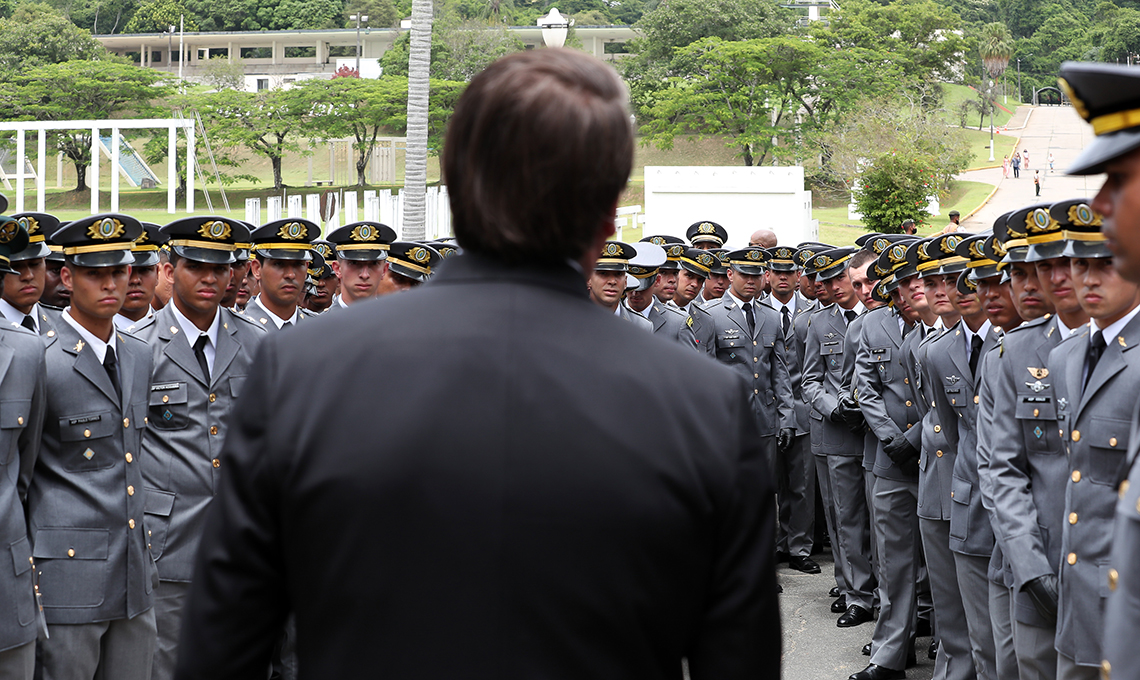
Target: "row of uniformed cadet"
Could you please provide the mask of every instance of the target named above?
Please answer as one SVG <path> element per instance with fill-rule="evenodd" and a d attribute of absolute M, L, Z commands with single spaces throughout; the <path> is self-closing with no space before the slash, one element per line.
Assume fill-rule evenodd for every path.
<path fill-rule="evenodd" d="M 161 227 L 118 214 L 99 215 L 63 224 L 49 214 L 28 213 L 0 218 L 0 272 L 5 273 L 0 309 L 7 323 L 0 327 L 0 434 L 8 473 L 0 490 L 6 519 L 3 523 L 14 567 L 0 595 L 9 604 L 0 625 L 0 678 L 32 678 L 38 665 L 43 678 L 172 678 L 182 613 L 205 514 L 225 467 L 220 453 L 227 421 L 261 337 L 314 316 L 300 307 L 305 291 L 335 268 L 343 286 L 330 308 L 335 309 L 420 283 L 454 247 L 446 242 L 427 244 L 399 242 L 389 226 L 364 221 L 332 231 L 327 242 L 313 243 L 318 227 L 304 220 L 281 220 L 257 228 L 222 217 L 189 217 Z M 232 309 L 241 281 L 252 267 L 261 289 L 243 314 Z M 287 648 L 278 653 L 276 675 L 295 678 L 295 665 Z"/>

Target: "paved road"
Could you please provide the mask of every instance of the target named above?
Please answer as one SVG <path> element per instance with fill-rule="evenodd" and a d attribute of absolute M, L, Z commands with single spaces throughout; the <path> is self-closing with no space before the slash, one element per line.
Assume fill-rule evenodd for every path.
<path fill-rule="evenodd" d="M 989 203 L 962 224 L 968 231 L 980 231 L 991 227 L 996 217 L 1006 212 L 1039 202 L 1043 203 L 1079 197 L 1092 197 L 1103 183 L 1103 175 L 1084 177 L 1065 176 L 1064 171 L 1093 138 L 1091 127 L 1080 118 L 1071 107 L 1040 106 L 1036 107 L 1019 107 L 1017 116 L 1010 123 L 1015 125 L 1028 112 L 1028 119 L 1023 130 L 1010 129 L 1006 136 L 1021 135 L 1018 150 L 1028 149 L 1030 157 L 1029 171 L 1022 169 L 1020 179 L 1002 178 L 1001 168 L 965 172 L 957 177 L 963 180 L 987 182 L 998 187 Z M 1043 179 L 1040 199 L 1034 196 L 1033 170 L 1040 170 Z M 1050 152 L 1055 156 L 1055 172 L 1049 173 L 1046 160 Z"/>
<path fill-rule="evenodd" d="M 846 680 L 849 675 L 865 668 L 870 659 L 860 654 L 861 647 L 870 641 L 874 627 L 874 621 L 857 627 L 842 629 L 836 626 L 837 615 L 830 612 L 831 598 L 826 595 L 834 584 L 833 565 L 829 553 L 812 557 L 821 565 L 823 574 L 817 575 L 806 575 L 780 565 L 778 579 L 784 589 L 780 602 L 784 635 L 783 646 L 783 679 L 788 680 Z M 907 671 L 907 680 L 929 680 L 933 674 L 933 662 L 925 654 L 931 641 L 929 637 L 917 639 L 918 666 Z"/>

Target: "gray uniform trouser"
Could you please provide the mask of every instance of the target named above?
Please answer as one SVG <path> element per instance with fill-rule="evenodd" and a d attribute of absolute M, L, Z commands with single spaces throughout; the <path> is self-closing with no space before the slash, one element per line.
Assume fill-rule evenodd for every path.
<path fill-rule="evenodd" d="M 1002 583 L 995 583 L 992 579 L 989 584 L 990 594 L 990 607 L 995 649 L 995 674 L 997 678 L 1018 677 L 1018 666 L 1013 639 L 1013 617 L 1015 613 L 1016 604 L 1009 587 Z"/>
<path fill-rule="evenodd" d="M 954 553 L 959 588 L 962 597 L 971 651 L 979 680 L 997 680 L 994 630 L 990 606 L 990 582 L 987 576 L 990 558 Z M 997 609 L 1004 609 L 1008 618 L 1009 601 L 993 603 Z"/>
<path fill-rule="evenodd" d="M 836 506 L 831 490 L 830 475 L 826 456 L 818 455 L 813 455 L 816 468 L 816 475 L 823 505 L 827 531 L 831 542 L 835 582 L 841 593 L 845 595 L 848 589 L 847 583 L 843 569 L 844 560 L 841 546 L 837 534 Z"/>
<path fill-rule="evenodd" d="M 871 558 L 872 568 L 879 585 L 876 589 L 876 599 L 880 601 L 883 595 L 880 591 L 882 586 L 879 570 L 879 548 L 877 540 L 871 540 Z M 864 468 L 864 486 L 866 498 L 873 498 L 876 478 L 873 472 Z M 872 528 L 876 526 L 876 511 L 874 503 L 869 503 L 868 506 L 870 521 Z"/>
<path fill-rule="evenodd" d="M 849 456 L 829 455 L 827 459 L 836 515 L 836 532 L 842 547 L 844 576 L 847 583 L 846 602 L 848 606 L 857 605 L 869 611 L 873 608 L 875 581 L 870 560 L 870 548 L 871 536 L 868 506 L 864 488 L 862 456 Z"/>
<path fill-rule="evenodd" d="M 181 628 L 183 610 L 190 583 L 161 581 L 155 593 L 155 609 L 157 633 L 157 642 L 151 676 L 151 680 L 169 680 L 173 678 L 178 652 L 178 644 Z"/>
<path fill-rule="evenodd" d="M 917 513 L 918 482 L 877 478 L 871 503 L 875 519 L 874 534 L 878 546 L 881 599 L 881 609 L 872 640 L 871 663 L 895 670 L 905 670 L 907 655 L 913 648 L 913 638 L 917 621 L 917 586 L 920 549 L 919 527 Z"/>
<path fill-rule="evenodd" d="M 40 642 L 44 680 L 91 680 L 95 678 L 110 680 L 149 680 L 156 641 L 155 611 L 151 609 L 132 618 L 84 624 L 48 624 L 49 639 Z"/>
<path fill-rule="evenodd" d="M 1064 654 L 1058 653 L 1057 680 L 1099 680 L 1101 677 L 1100 667 L 1094 666 L 1087 666 L 1077 665 L 1075 661 L 1065 656 Z"/>
<path fill-rule="evenodd" d="M 805 433 L 794 437 L 790 450 L 776 456 L 779 512 L 777 551 L 787 553 L 792 556 L 808 557 L 811 553 L 813 542 L 815 499 L 815 477 L 813 457 L 810 450 L 810 436 Z"/>
<path fill-rule="evenodd" d="M 1020 680 L 1053 680 L 1057 677 L 1058 657 L 1055 646 L 1056 626 L 1042 627 L 1020 622 L 1014 619 L 1012 623 L 1013 629 L 1013 637 Z"/>
<path fill-rule="evenodd" d="M 919 522 L 928 572 L 932 598 L 934 603 L 935 627 L 939 642 L 938 660 L 936 664 L 936 678 L 941 677 L 937 672 L 945 660 L 945 679 L 950 680 L 968 680 L 976 677 L 962 598 L 953 554 L 949 547 L 950 520 L 936 520 L 920 518 Z"/>
<path fill-rule="evenodd" d="M 32 641 L 16 647 L 0 652 L 0 680 L 32 680 L 35 668 L 36 642 Z"/>

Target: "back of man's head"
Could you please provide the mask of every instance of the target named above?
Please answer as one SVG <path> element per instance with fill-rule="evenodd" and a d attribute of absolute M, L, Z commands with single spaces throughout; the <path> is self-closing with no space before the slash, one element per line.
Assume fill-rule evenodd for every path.
<path fill-rule="evenodd" d="M 444 148 L 443 171 L 450 197 L 455 234 L 464 250 L 507 262 L 558 262 L 580 259 L 593 244 L 604 221 L 612 218 L 618 197 L 628 181 L 633 155 L 633 136 L 625 86 L 611 66 L 580 52 L 566 49 L 542 49 L 512 54 L 495 62 L 473 79 L 457 104 L 449 125 Z"/>

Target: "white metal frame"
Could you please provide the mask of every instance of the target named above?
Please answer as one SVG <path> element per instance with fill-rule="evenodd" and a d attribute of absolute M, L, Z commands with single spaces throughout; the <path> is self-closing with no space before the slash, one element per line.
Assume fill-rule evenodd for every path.
<path fill-rule="evenodd" d="M 25 132 L 38 131 L 37 212 L 45 212 L 45 182 L 46 130 L 90 130 L 92 137 L 91 162 L 91 214 L 99 213 L 99 133 L 101 129 L 111 128 L 111 212 L 119 212 L 119 168 L 120 130 L 166 128 L 168 132 L 168 214 L 176 213 L 177 167 L 176 141 L 178 129 L 182 128 L 186 137 L 188 162 L 186 204 L 186 213 L 194 213 L 194 188 L 195 134 L 194 121 L 186 119 L 104 119 L 98 120 L 0 122 L 0 131 L 16 131 L 17 167 L 23 167 L 25 162 Z M 21 172 L 16 178 L 16 213 L 24 212 L 24 176 Z"/>

